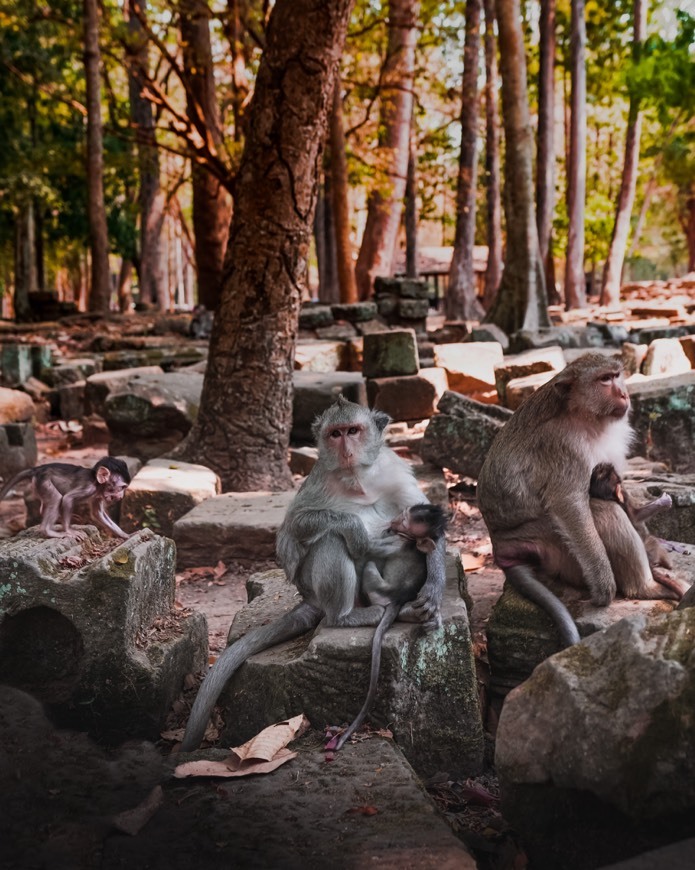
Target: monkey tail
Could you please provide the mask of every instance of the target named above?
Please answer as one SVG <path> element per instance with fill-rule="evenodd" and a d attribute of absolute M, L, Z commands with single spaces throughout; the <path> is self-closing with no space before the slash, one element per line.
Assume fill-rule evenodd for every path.
<path fill-rule="evenodd" d="M 401 604 L 389 603 L 386 607 L 373 636 L 369 687 L 366 699 L 360 711 L 349 727 L 337 739 L 335 743 L 331 739 L 325 748 L 329 749 L 340 750 L 351 736 L 360 728 L 366 718 L 376 693 L 380 668 L 381 654 L 384 636 L 396 619 L 400 609 Z"/>
<path fill-rule="evenodd" d="M 0 492 L 0 502 L 4 499 L 9 491 L 17 484 L 23 481 L 33 478 L 36 470 L 34 467 L 20 472 L 13 477 L 5 484 Z"/>
<path fill-rule="evenodd" d="M 577 627 L 569 611 L 559 598 L 536 578 L 531 568 L 525 564 L 505 568 L 505 576 L 515 590 L 547 612 L 553 620 L 559 631 L 563 646 L 570 646 L 579 642 L 580 638 Z"/>
<path fill-rule="evenodd" d="M 224 687 L 235 671 L 251 656 L 279 643 L 298 637 L 318 625 L 323 615 L 322 611 L 307 602 L 302 602 L 291 611 L 270 624 L 250 631 L 244 636 L 225 649 L 206 676 L 199 690 L 191 711 L 181 747 L 181 751 L 191 751 L 197 748 L 203 739 L 206 727 L 215 704 Z"/>

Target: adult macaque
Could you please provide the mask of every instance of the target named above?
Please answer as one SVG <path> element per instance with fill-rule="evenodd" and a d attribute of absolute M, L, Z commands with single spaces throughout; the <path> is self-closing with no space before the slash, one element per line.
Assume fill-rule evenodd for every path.
<path fill-rule="evenodd" d="M 22 482 L 31 481 L 35 492 L 41 502 L 41 515 L 40 532 L 47 537 L 82 537 L 84 533 L 71 527 L 74 510 L 79 506 L 88 506 L 90 516 L 94 523 L 124 539 L 130 537 L 106 514 L 105 505 L 121 500 L 130 482 L 130 477 L 127 466 L 124 461 L 111 457 L 103 457 L 91 469 L 66 463 L 50 463 L 23 471 L 14 476 L 0 491 L 0 502 L 11 489 Z M 62 531 L 55 529 L 60 520 Z"/>
<path fill-rule="evenodd" d="M 425 502 L 406 509 L 390 524 L 386 537 L 377 542 L 377 548 L 368 554 L 370 558 L 362 573 L 361 594 L 372 604 L 382 605 L 385 609 L 373 637 L 369 688 L 365 702 L 357 717 L 343 733 L 328 742 L 326 749 L 338 751 L 364 722 L 376 694 L 384 635 L 396 619 L 410 621 L 409 603 L 415 599 L 427 576 L 427 556 L 436 553 L 438 542 L 445 536 L 447 519 L 442 508 Z"/>
<path fill-rule="evenodd" d="M 222 653 L 202 684 L 191 711 L 182 746 L 184 752 L 199 746 L 215 702 L 226 683 L 240 665 L 253 654 L 314 629 L 322 619 L 327 626 L 377 626 L 385 609 L 379 604 L 356 608 L 361 576 L 370 548 L 370 542 L 380 536 L 385 526 L 406 508 L 422 501 L 422 495 L 408 465 L 384 444 L 383 432 L 389 421 L 388 416 L 346 401 L 342 396 L 314 422 L 313 430 L 319 451 L 318 460 L 290 506 L 277 537 L 277 557 L 289 580 L 296 586 L 304 601 L 272 624 L 251 630 Z M 442 538 L 435 553 L 427 556 L 427 577 L 408 610 L 408 616 L 425 624 L 437 625 L 445 578 L 444 561 L 445 543 Z"/>
<path fill-rule="evenodd" d="M 491 537 L 495 560 L 513 587 L 546 610 L 556 623 L 565 646 L 579 641 L 578 629 L 564 604 L 538 579 L 545 574 L 569 585 L 587 588 L 593 605 L 607 606 L 619 590 L 626 598 L 679 598 L 678 593 L 654 581 L 643 542 L 623 508 L 613 500 L 590 499 L 591 471 L 602 462 L 622 471 L 633 434 L 627 418 L 630 405 L 620 361 L 589 353 L 570 364 L 524 402 L 497 436 L 482 467 L 478 483 L 479 505 Z"/>

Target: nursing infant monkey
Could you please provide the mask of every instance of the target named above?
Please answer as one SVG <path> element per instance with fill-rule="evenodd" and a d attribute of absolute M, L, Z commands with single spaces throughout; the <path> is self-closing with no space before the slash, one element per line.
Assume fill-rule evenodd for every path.
<path fill-rule="evenodd" d="M 383 536 L 384 529 L 398 517 L 397 523 L 416 522 L 415 511 L 403 520 L 403 512 L 424 500 L 409 466 L 385 445 L 383 433 L 390 417 L 349 402 L 341 396 L 314 424 L 313 431 L 318 448 L 318 460 L 290 506 L 277 538 L 277 557 L 289 580 L 295 585 L 304 600 L 272 624 L 253 629 L 223 652 L 201 685 L 192 709 L 182 744 L 184 752 L 197 748 L 202 739 L 213 707 L 229 678 L 251 655 L 298 636 L 322 623 L 327 626 L 378 626 L 387 611 L 379 596 L 379 582 L 370 568 L 372 600 L 367 606 L 356 606 L 362 591 L 361 583 L 366 563 L 384 560 L 385 567 L 394 549 Z M 419 570 L 418 590 L 408 589 L 409 600 L 401 605 L 398 591 L 384 597 L 396 605 L 399 619 L 435 626 L 440 622 L 439 612 L 445 581 L 445 541 L 443 533 L 424 556 L 425 571 Z M 414 537 L 410 528 L 405 537 Z M 404 549 L 399 541 L 396 551 Z"/>
<path fill-rule="evenodd" d="M 40 532 L 47 537 L 84 537 L 84 532 L 70 527 L 75 507 L 87 505 L 92 522 L 123 539 L 130 537 L 106 514 L 105 505 L 121 500 L 130 482 L 130 477 L 127 466 L 124 461 L 111 457 L 103 457 L 91 469 L 66 463 L 51 463 L 22 471 L 7 482 L 0 492 L 0 502 L 14 486 L 26 481 L 32 481 L 36 495 L 41 499 L 41 515 Z M 56 529 L 59 520 L 62 524 L 62 532 Z"/>
<path fill-rule="evenodd" d="M 674 577 L 663 577 L 651 569 L 669 560 L 658 541 L 649 535 L 644 524 L 645 514 L 669 506 L 663 498 L 639 511 L 615 495 L 622 492 L 619 474 L 625 464 L 632 437 L 628 416 L 630 404 L 619 360 L 589 353 L 570 364 L 524 402 L 494 440 L 478 479 L 478 502 L 491 537 L 495 559 L 514 588 L 547 611 L 555 621 L 565 646 L 579 641 L 577 628 L 567 608 L 541 581 L 547 575 L 568 585 L 588 589 L 593 605 L 607 606 L 619 591 L 626 598 L 679 600 L 689 586 Z M 608 482 L 600 480 L 605 468 L 591 479 L 596 467 L 608 467 Z"/>

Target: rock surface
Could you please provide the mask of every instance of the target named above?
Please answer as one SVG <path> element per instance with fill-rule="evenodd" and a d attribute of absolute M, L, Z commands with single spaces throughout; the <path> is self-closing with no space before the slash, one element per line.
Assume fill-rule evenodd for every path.
<path fill-rule="evenodd" d="M 629 383 L 628 388 L 632 404 L 631 421 L 637 435 L 634 452 L 651 459 L 665 462 L 672 470 L 680 472 L 695 472 L 695 387 L 695 370 L 675 377 Z"/>

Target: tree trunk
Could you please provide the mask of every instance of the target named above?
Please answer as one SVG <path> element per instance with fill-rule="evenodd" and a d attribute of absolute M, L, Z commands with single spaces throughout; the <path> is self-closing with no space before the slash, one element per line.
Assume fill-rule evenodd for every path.
<path fill-rule="evenodd" d="M 544 277 L 539 251 L 534 198 L 533 159 L 533 136 L 529 114 L 525 51 L 521 22 L 519 0 L 495 0 L 499 32 L 500 67 L 502 82 L 502 101 L 505 136 L 505 206 L 507 237 L 504 268 L 497 297 L 486 318 L 509 334 L 521 329 L 534 330 L 549 325 Z"/>
<path fill-rule="evenodd" d="M 686 239 L 688 254 L 688 272 L 695 272 L 695 186 L 692 186 L 685 202 L 685 209 L 684 213 L 681 217 L 681 221 Z"/>
<path fill-rule="evenodd" d="M 147 0 L 128 0 L 127 10 L 128 40 L 126 50 L 131 121 L 136 132 L 139 178 L 138 198 L 140 217 L 140 251 L 138 259 L 139 297 L 142 303 L 157 305 L 163 309 L 169 306 L 165 283 L 162 244 L 161 240 L 165 200 L 160 181 L 160 163 L 155 134 L 155 125 L 152 104 L 144 95 L 149 74 L 148 41 L 146 31 L 140 18 L 147 15 Z"/>
<path fill-rule="evenodd" d="M 132 305 L 132 278 L 133 264 L 131 260 L 126 257 L 122 257 L 117 286 L 117 294 L 120 313 L 128 313 Z"/>
<path fill-rule="evenodd" d="M 639 98 L 633 94 L 630 100 L 625 149 L 625 157 L 614 225 L 608 254 L 604 267 L 600 301 L 602 305 L 615 306 L 619 304 L 622 273 L 637 182 L 642 118 L 639 109 Z M 646 0 L 633 0 L 633 58 L 638 59 L 645 33 L 646 23 Z"/>
<path fill-rule="evenodd" d="M 319 301 L 325 304 L 334 304 L 340 301 L 336 244 L 336 231 L 332 205 L 333 201 L 330 171 L 324 171 L 323 179 L 323 185 L 319 184 L 317 192 L 317 202 L 314 223 L 314 229 L 319 277 L 319 284 L 318 295 Z M 327 165 L 324 159 L 324 170 Z"/>
<path fill-rule="evenodd" d="M 86 84 L 87 138 L 86 172 L 87 176 L 87 209 L 91 255 L 91 290 L 89 298 L 89 310 L 95 312 L 108 312 L 110 299 L 110 280 L 108 254 L 108 237 L 103 185 L 103 144 L 101 110 L 99 27 L 99 10 L 97 0 L 84 0 L 84 59 Z"/>
<path fill-rule="evenodd" d="M 411 131 L 406 187 L 405 206 L 406 278 L 418 279 L 418 221 L 417 198 L 417 154 L 413 136 Z"/>
<path fill-rule="evenodd" d="M 367 218 L 361 245 L 355 269 L 358 291 L 361 299 L 367 299 L 372 294 L 374 277 L 391 274 L 396 241 L 401 217 L 406 181 L 413 99 L 414 64 L 419 0 L 390 0 L 388 47 L 381 77 L 380 141 L 379 146 L 380 163 L 385 179 L 369 196 Z"/>
<path fill-rule="evenodd" d="M 28 198 L 20 205 L 15 226 L 14 314 L 16 321 L 21 322 L 30 321 L 32 314 L 30 296 L 38 291 L 38 279 L 35 255 L 36 251 L 35 238 L 34 206 L 32 198 Z"/>
<path fill-rule="evenodd" d="M 484 0 L 485 22 L 485 55 L 486 75 L 485 98 L 486 114 L 486 151 L 485 162 L 487 186 L 487 234 L 488 252 L 483 303 L 486 310 L 490 309 L 498 290 L 502 269 L 501 185 L 500 178 L 500 142 L 499 111 L 497 95 L 498 83 L 497 46 L 494 26 L 495 18 L 495 0 Z"/>
<path fill-rule="evenodd" d="M 292 479 L 286 461 L 292 417 L 292 378 L 298 314 L 316 197 L 316 181 L 332 98 L 335 72 L 343 47 L 352 0 L 277 0 L 269 19 L 266 43 L 249 112 L 249 127 L 235 188 L 235 203 L 226 258 L 220 304 L 215 320 L 198 418 L 181 452 L 183 457 L 204 463 L 219 473 L 225 490 L 291 489 Z"/>
<path fill-rule="evenodd" d="M 556 7 L 555 0 L 541 0 L 540 9 L 540 57 L 538 83 L 538 112 L 536 201 L 540 256 L 544 267 L 548 297 L 555 296 L 551 238 L 552 232 L 555 192 L 555 151 L 554 147 L 555 117 L 555 62 L 556 40 Z"/>
<path fill-rule="evenodd" d="M 586 307 L 586 284 L 584 266 L 584 216 L 586 185 L 586 141 L 587 135 L 586 112 L 586 75 L 585 64 L 586 36 L 584 0 L 571 0 L 571 110 L 567 200 L 568 204 L 568 234 L 565 269 L 565 299 L 567 309 Z"/>
<path fill-rule="evenodd" d="M 222 274 L 232 208 L 231 196 L 219 180 L 201 164 L 192 160 L 193 199 L 193 224 L 195 240 L 195 257 L 198 276 L 198 301 L 210 310 L 216 310 L 220 298 Z M 197 111 L 203 117 L 213 153 L 218 151 L 222 143 L 220 113 L 216 95 L 209 24 L 210 11 L 206 0 L 185 0 L 181 5 L 181 29 L 184 65 L 190 89 L 187 93 L 187 104 L 189 116 Z"/>
<path fill-rule="evenodd" d="M 481 0 L 467 0 L 466 9 L 461 119 L 461 146 L 457 187 L 456 224 L 453 253 L 449 271 L 449 279 L 445 299 L 445 312 L 448 320 L 480 319 L 484 312 L 477 298 L 477 287 L 474 269 L 474 248 L 476 221 L 478 114 L 478 79 L 479 67 Z"/>
<path fill-rule="evenodd" d="M 340 301 L 344 304 L 358 302 L 358 297 L 351 237 L 348 176 L 344 131 L 343 127 L 342 82 L 337 71 L 330 117 L 329 142 L 332 211 L 335 230 L 335 241 Z"/>
<path fill-rule="evenodd" d="M 237 143 L 242 141 L 245 123 L 245 109 L 250 87 L 247 72 L 247 62 L 242 39 L 243 29 L 240 5 L 246 0 L 227 0 L 227 14 L 222 22 L 230 47 L 231 83 L 231 101 L 234 124 L 233 138 Z"/>

